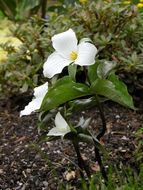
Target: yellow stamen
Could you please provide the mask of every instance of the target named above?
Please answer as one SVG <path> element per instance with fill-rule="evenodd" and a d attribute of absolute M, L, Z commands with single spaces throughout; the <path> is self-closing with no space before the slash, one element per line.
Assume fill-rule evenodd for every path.
<path fill-rule="evenodd" d="M 73 61 L 74 60 L 77 58 L 77 53 L 76 53 L 72 51 L 71 55 L 70 53 L 70 57 Z"/>

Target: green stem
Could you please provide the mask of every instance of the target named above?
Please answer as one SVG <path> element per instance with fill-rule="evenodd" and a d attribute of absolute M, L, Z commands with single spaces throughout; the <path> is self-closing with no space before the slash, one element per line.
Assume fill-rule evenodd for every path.
<path fill-rule="evenodd" d="M 87 82 L 88 80 L 89 85 L 91 85 L 90 79 L 88 75 L 87 71 L 85 67 L 83 67 L 84 72 L 86 76 Z"/>
<path fill-rule="evenodd" d="M 103 109 L 98 98 L 98 95 L 96 95 L 96 99 L 99 111 L 100 111 L 100 114 L 102 122 L 102 130 L 97 136 L 97 138 L 100 142 L 101 137 L 104 136 L 105 133 L 107 128 L 106 126 L 106 122 Z M 103 176 L 105 180 L 105 184 L 107 185 L 107 181 L 108 179 L 103 165 L 100 154 L 99 155 L 99 150 L 95 145 L 95 156 L 98 163 L 99 164 L 102 175 Z"/>
<path fill-rule="evenodd" d="M 98 163 L 99 164 L 102 175 L 105 180 L 105 185 L 107 185 L 107 183 L 108 179 L 103 165 L 100 154 L 99 155 L 99 150 L 96 146 L 94 150 L 95 150 L 95 156 Z"/>
<path fill-rule="evenodd" d="M 87 167 L 84 162 L 84 161 L 81 156 L 79 149 L 78 143 L 74 142 L 73 141 L 73 145 L 77 155 L 78 163 L 79 168 L 81 169 L 80 172 L 81 177 L 84 178 L 84 175 L 82 171 L 84 170 L 82 169 L 84 169 L 88 177 L 88 178 L 92 178 L 91 177 L 90 173 Z"/>
<path fill-rule="evenodd" d="M 102 122 L 102 131 L 97 135 L 97 139 L 100 140 L 101 137 L 104 136 L 105 133 L 107 129 L 106 124 L 106 122 L 103 109 L 101 105 L 99 100 L 98 95 L 96 95 L 96 99 L 99 111 L 100 111 L 100 115 Z"/>

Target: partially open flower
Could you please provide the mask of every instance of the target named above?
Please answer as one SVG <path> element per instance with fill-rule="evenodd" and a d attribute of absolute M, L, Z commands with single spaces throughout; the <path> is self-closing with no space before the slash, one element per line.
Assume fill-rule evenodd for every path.
<path fill-rule="evenodd" d="M 62 136 L 63 137 L 66 133 L 70 132 L 70 128 L 66 121 L 65 120 L 60 113 L 61 112 L 58 112 L 55 118 L 55 126 L 57 127 L 52 128 L 47 135 L 48 136 Z"/>
<path fill-rule="evenodd" d="M 44 97 L 48 90 L 48 82 L 46 82 L 46 83 L 38 87 L 34 88 L 34 94 L 35 98 L 32 98 L 34 99 L 30 102 L 29 103 L 26 107 L 25 105 L 25 109 L 20 112 L 20 117 L 24 115 L 29 115 L 34 111 L 39 109 L 43 100 Z"/>
<path fill-rule="evenodd" d="M 59 73 L 63 70 L 63 68 L 71 64 L 72 63 L 82 66 L 86 66 L 91 65 L 95 63 L 95 56 L 97 52 L 97 48 L 92 44 L 87 42 L 83 42 L 78 45 L 77 43 L 78 43 L 75 33 L 72 29 L 69 29 L 68 31 L 55 35 L 52 38 L 52 43 L 55 50 L 55 52 L 50 55 L 47 60 L 44 64 L 43 69 L 44 76 L 50 78 Z"/>

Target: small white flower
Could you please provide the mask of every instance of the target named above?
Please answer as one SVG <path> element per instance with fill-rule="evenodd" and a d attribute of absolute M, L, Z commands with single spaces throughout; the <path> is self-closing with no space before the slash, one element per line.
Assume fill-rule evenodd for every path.
<path fill-rule="evenodd" d="M 56 115 L 55 120 L 55 126 L 57 127 L 52 128 L 47 135 L 48 136 L 62 136 L 63 137 L 66 133 L 70 132 L 70 128 L 66 121 L 65 120 L 60 113 L 59 111 Z"/>
<path fill-rule="evenodd" d="M 95 63 L 95 56 L 97 52 L 97 48 L 92 44 L 87 42 L 83 42 L 78 45 L 77 43 L 78 43 L 75 33 L 72 29 L 69 29 L 68 31 L 55 35 L 52 38 L 52 43 L 55 50 L 55 52 L 50 55 L 47 60 L 44 64 L 43 69 L 44 76 L 49 78 L 53 77 L 56 74 L 61 73 L 62 69 L 72 63 L 82 66 L 86 66 L 91 65 Z"/>
<path fill-rule="evenodd" d="M 34 99 L 30 102 L 29 103 L 26 107 L 25 105 L 25 109 L 20 112 L 20 117 L 24 115 L 29 115 L 34 111 L 40 109 L 40 107 L 44 97 L 48 90 L 48 82 L 46 82 L 46 83 L 38 87 L 34 88 L 34 94 L 35 98 L 32 98 Z"/>

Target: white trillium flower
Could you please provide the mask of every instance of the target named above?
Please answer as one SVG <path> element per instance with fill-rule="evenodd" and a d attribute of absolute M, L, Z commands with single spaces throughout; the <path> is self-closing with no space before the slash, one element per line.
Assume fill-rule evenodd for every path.
<path fill-rule="evenodd" d="M 64 69 L 63 68 L 71 64 L 72 63 L 82 66 L 87 66 L 91 65 L 95 63 L 95 56 L 97 52 L 97 48 L 92 44 L 87 42 L 83 42 L 78 45 L 77 43 L 78 43 L 75 33 L 72 29 L 70 29 L 65 32 L 55 35 L 52 38 L 52 43 L 55 50 L 55 52 L 50 55 L 45 63 L 44 62 L 43 68 L 43 72 L 45 77 L 52 78 L 55 74 L 62 73 L 60 72 Z"/>
<path fill-rule="evenodd" d="M 59 111 L 56 115 L 55 120 L 55 126 L 57 127 L 52 128 L 47 135 L 48 136 L 62 136 L 63 137 L 66 133 L 70 132 L 70 128 L 66 121 L 65 120 L 60 113 Z"/>
<path fill-rule="evenodd" d="M 20 112 L 20 117 L 24 115 L 29 115 L 34 111 L 40 109 L 43 99 L 45 95 L 48 91 L 48 82 L 46 82 L 46 83 L 38 87 L 34 88 L 34 94 L 35 98 L 32 98 L 34 99 L 30 102 L 29 103 L 26 107 L 25 105 L 25 109 Z"/>

